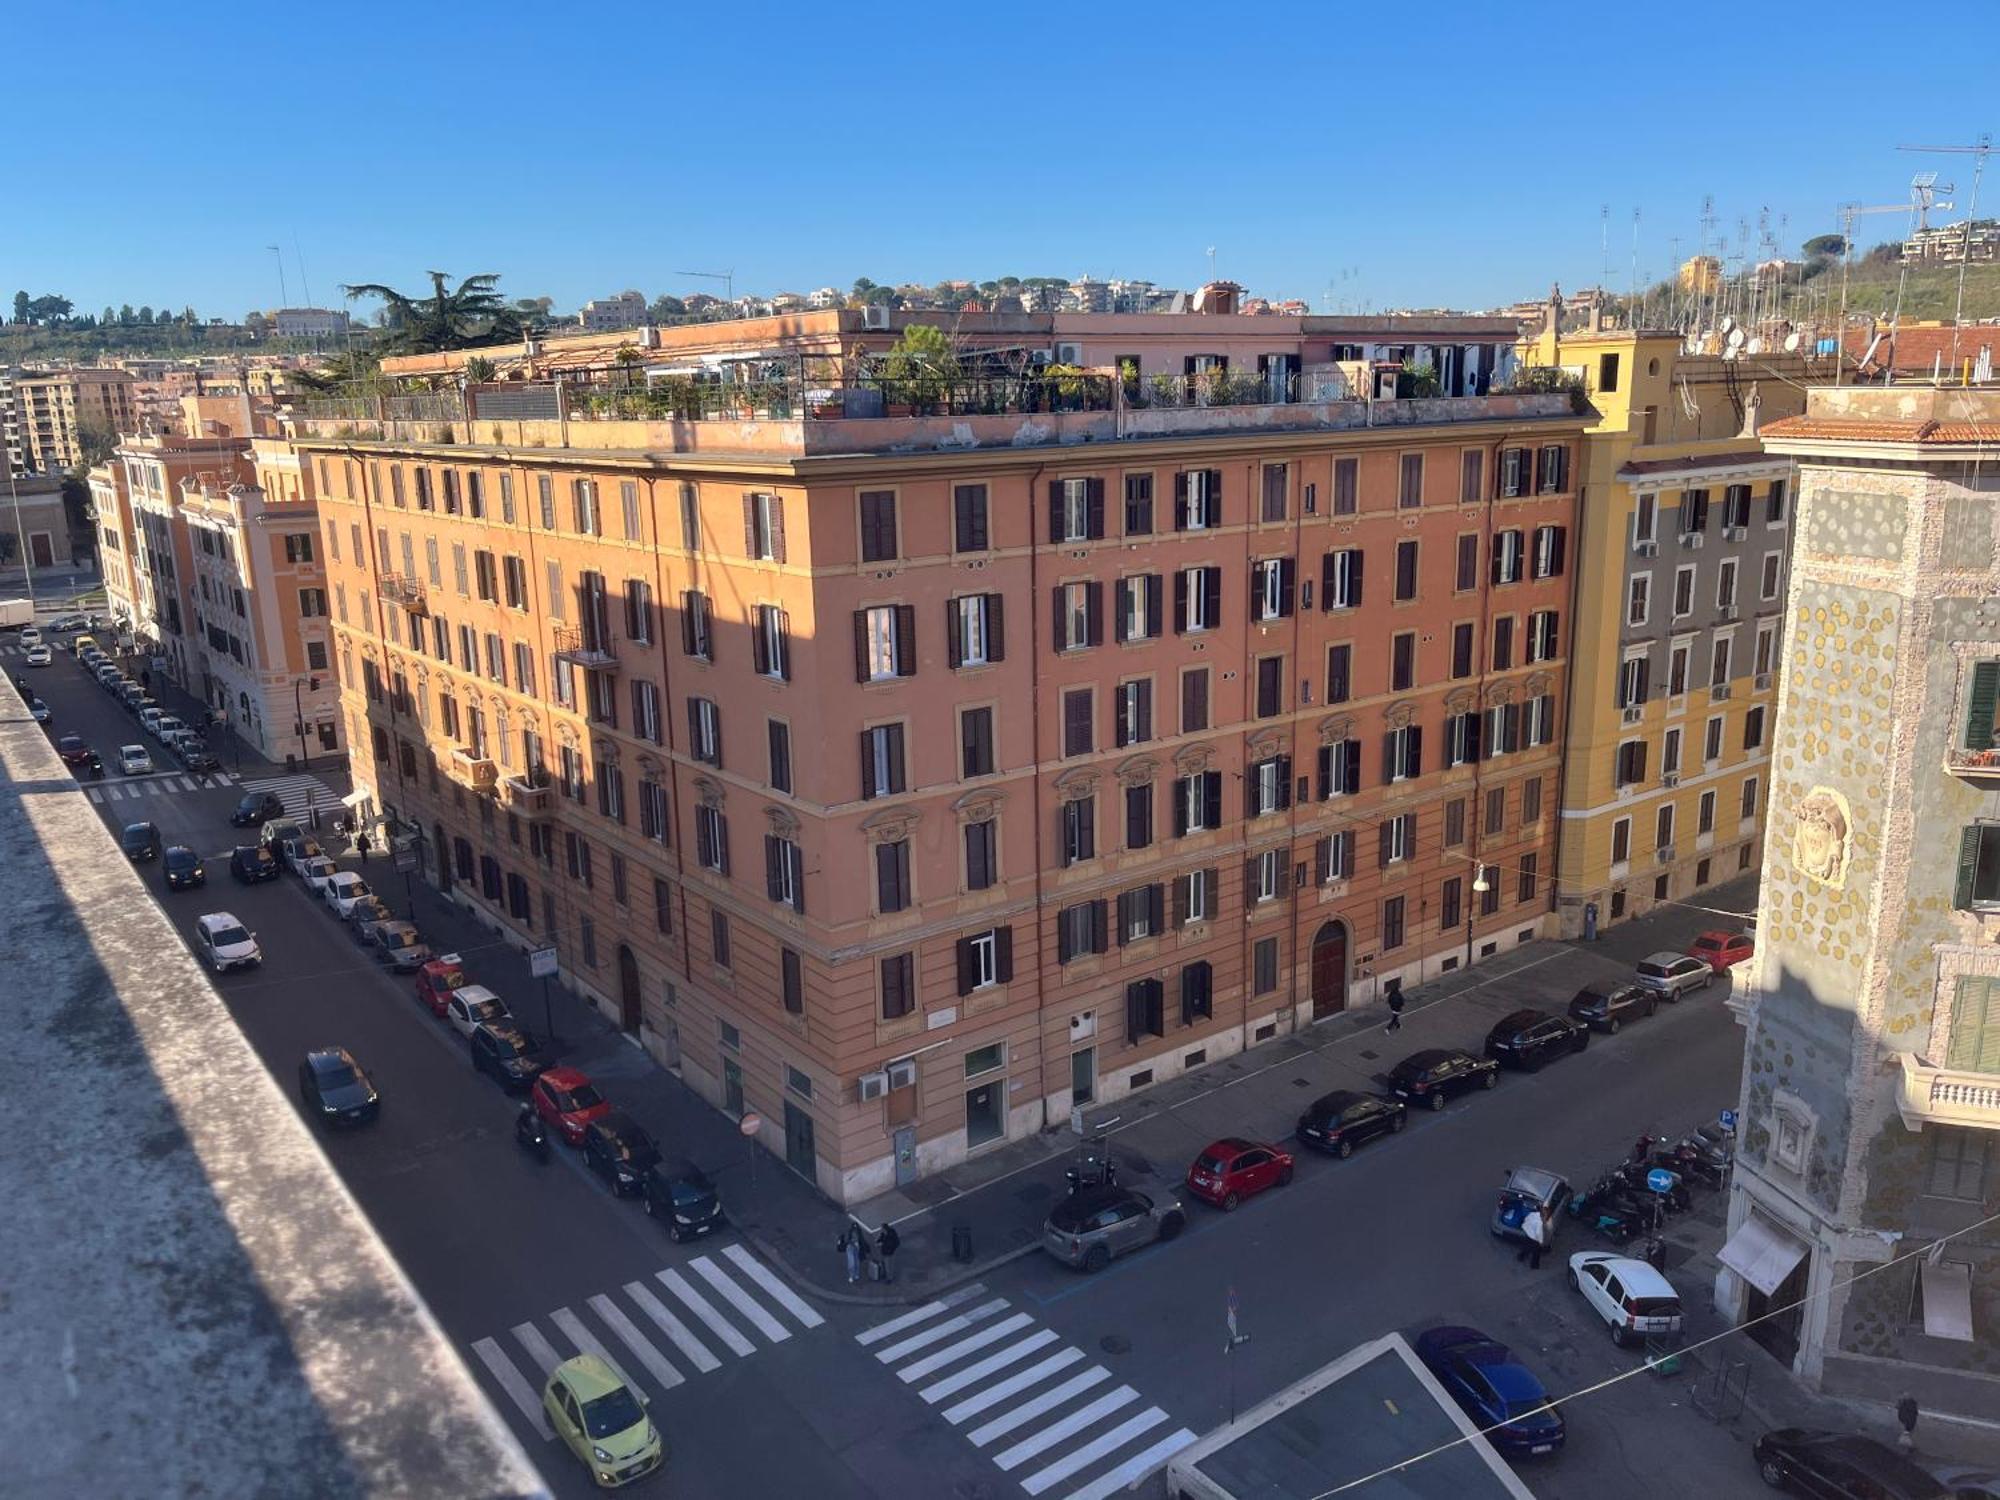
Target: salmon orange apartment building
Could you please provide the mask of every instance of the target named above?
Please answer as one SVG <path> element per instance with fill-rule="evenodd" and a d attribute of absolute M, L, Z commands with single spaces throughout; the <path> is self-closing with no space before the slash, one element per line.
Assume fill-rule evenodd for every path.
<path fill-rule="evenodd" d="M 1511 946 L 1549 926 L 1581 418 L 1568 394 L 1498 394 L 1517 331 L 1511 321 L 1147 315 L 962 317 L 950 371 L 889 381 L 867 356 L 897 339 L 906 318 L 857 309 L 509 348 L 487 384 L 310 404 L 290 424 L 318 496 L 338 674 L 358 790 L 421 847 L 426 874 L 523 946 L 554 946 L 564 975 L 721 1109 L 764 1117 L 765 1143 L 836 1198 L 851 1202 L 1340 1011 Z M 392 372 L 452 377 L 463 356 L 391 362 Z"/>

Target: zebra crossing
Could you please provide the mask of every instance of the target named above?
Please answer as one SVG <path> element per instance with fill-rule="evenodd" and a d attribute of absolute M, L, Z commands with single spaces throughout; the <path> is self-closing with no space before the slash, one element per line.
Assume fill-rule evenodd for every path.
<path fill-rule="evenodd" d="M 219 771 L 205 774 L 170 774 L 90 785 L 85 788 L 85 794 L 92 803 L 102 805 L 124 801 L 141 800 L 155 795 L 181 793 L 235 785 L 234 778 L 228 773 Z"/>
<path fill-rule="evenodd" d="M 246 793 L 272 792 L 280 799 L 287 816 L 296 820 L 303 819 L 311 807 L 316 807 L 327 817 L 341 812 L 341 796 L 317 777 L 307 774 L 291 775 L 241 781 L 241 788 Z"/>
<path fill-rule="evenodd" d="M 807 1332 L 824 1324 L 822 1315 L 740 1243 L 729 1243 L 678 1266 L 657 1271 L 650 1282 L 634 1280 L 614 1292 L 589 1296 L 582 1303 L 594 1323 L 569 1306 L 553 1309 L 541 1320 L 515 1324 L 505 1335 L 478 1339 L 470 1347 L 479 1364 L 529 1427 L 547 1441 L 554 1436 L 542 1409 L 541 1390 L 557 1363 L 578 1353 L 598 1354 L 631 1383 L 651 1393 L 665 1392 L 721 1368 L 732 1359 L 751 1356 L 761 1347 L 788 1342 L 796 1328 Z M 552 1340 L 542 1322 L 558 1336 Z"/>
<path fill-rule="evenodd" d="M 983 1452 L 1031 1497 L 1091 1474 L 1080 1487 L 1064 1491 L 1064 1500 L 1103 1500 L 1162 1465 L 1196 1437 L 1157 1406 L 1147 1405 L 1131 1385 L 1113 1384 L 1112 1374 L 1026 1313 L 1013 1311 L 1005 1297 L 987 1298 L 982 1284 L 974 1283 L 857 1333 L 854 1338 Z"/>

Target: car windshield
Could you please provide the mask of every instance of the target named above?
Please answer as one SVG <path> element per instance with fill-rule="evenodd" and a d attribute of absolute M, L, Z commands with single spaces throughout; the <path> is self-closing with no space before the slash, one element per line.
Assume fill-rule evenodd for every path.
<path fill-rule="evenodd" d="M 628 1388 L 621 1386 L 583 1405 L 584 1425 L 589 1436 L 594 1439 L 609 1437 L 637 1425 L 643 1418 L 642 1409 Z"/>
<path fill-rule="evenodd" d="M 417 942 L 416 935 L 412 932 L 389 931 L 384 934 L 384 941 L 387 946 L 393 948 L 407 948 L 415 946 Z"/>
<path fill-rule="evenodd" d="M 473 1021 L 483 1021 L 495 1018 L 506 1014 L 504 1005 L 497 999 L 472 1002 L 468 1007 Z"/>
<path fill-rule="evenodd" d="M 1642 1317 L 1674 1315 L 1680 1313 L 1680 1305 L 1677 1298 L 1666 1297 L 1627 1296 L 1627 1306 L 1633 1315 Z"/>
<path fill-rule="evenodd" d="M 152 840 L 154 833 L 151 824 L 130 825 L 125 831 L 123 836 L 125 841 L 128 845 L 146 844 Z"/>
<path fill-rule="evenodd" d="M 714 1196 L 713 1184 L 704 1176 L 697 1172 L 689 1172 L 672 1180 L 670 1190 L 673 1201 L 678 1204 L 694 1205 L 702 1203 Z"/>
<path fill-rule="evenodd" d="M 495 1050 L 505 1056 L 515 1057 L 528 1055 L 532 1049 L 524 1037 L 517 1033 L 497 1032 L 490 1032 Z"/>
<path fill-rule="evenodd" d="M 595 1088 L 593 1084 L 584 1083 L 569 1091 L 567 1109 L 573 1111 L 578 1111 L 592 1108 L 604 1102 L 603 1097 Z"/>
<path fill-rule="evenodd" d="M 212 933 L 212 941 L 218 947 L 239 944 L 249 941 L 248 935 L 239 925 L 217 926 Z"/>
<path fill-rule="evenodd" d="M 169 867 L 177 869 L 191 867 L 199 862 L 197 858 L 191 851 L 184 849 L 170 850 L 166 857 L 166 862 Z"/>
<path fill-rule="evenodd" d="M 316 1072 L 321 1089 L 328 1091 L 349 1086 L 357 1082 L 354 1070 L 346 1064 L 335 1064 L 321 1067 Z"/>
<path fill-rule="evenodd" d="M 1664 965 L 1650 962 L 1641 962 L 1638 966 L 1638 973 L 1643 976 L 1656 978 L 1666 977 L 1667 971 Z"/>
<path fill-rule="evenodd" d="M 1227 1164 L 1227 1159 L 1213 1153 L 1205 1153 L 1197 1159 L 1195 1165 L 1198 1170 L 1208 1173 L 1217 1174 L 1224 1172 Z"/>

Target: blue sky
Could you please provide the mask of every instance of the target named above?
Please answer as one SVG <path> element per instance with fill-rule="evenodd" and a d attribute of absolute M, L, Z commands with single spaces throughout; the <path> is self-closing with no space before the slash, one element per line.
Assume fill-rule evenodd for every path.
<path fill-rule="evenodd" d="M 1694 250 L 1703 193 L 1713 193 L 1723 236 L 1767 207 L 1785 249 L 1834 227 L 1837 202 L 1897 203 L 1926 164 L 1967 186 L 1968 164 L 1901 154 L 1898 143 L 1963 143 L 1999 126 L 2000 3 L 1941 0 L 1907 12 L 1876 4 L 1616 6 L 1513 4 L 989 7 L 955 20 L 944 6 L 510 6 L 17 5 L 6 65 L 9 129 L 0 135 L 0 294 L 62 292 L 85 311 L 129 300 L 234 316 L 280 299 L 271 243 L 283 244 L 292 300 L 331 301 L 338 282 L 371 280 L 420 289 L 427 269 L 500 272 L 509 295 L 551 295 L 562 309 L 630 285 L 654 295 L 712 288 L 675 272 L 734 268 L 738 292 L 997 275 L 1121 275 L 1192 287 L 1214 266 L 1258 293 L 1338 305 L 1488 305 L 1597 280 L 1602 207 L 1609 205 L 1612 285 L 1630 278 L 1633 209 L 1639 209 L 1641 277 Z M 1864 244 L 1901 231 L 1894 215 L 1862 221 Z M 2000 162 L 1986 179 L 1982 212 L 2000 212 Z"/>

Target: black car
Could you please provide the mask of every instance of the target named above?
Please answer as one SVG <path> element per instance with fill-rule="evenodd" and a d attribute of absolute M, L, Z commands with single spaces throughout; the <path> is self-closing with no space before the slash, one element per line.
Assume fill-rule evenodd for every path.
<path fill-rule="evenodd" d="M 1612 1035 L 1620 1030 L 1625 1020 L 1650 1017 L 1656 1008 L 1658 997 L 1654 992 L 1630 983 L 1614 984 L 1591 984 L 1579 990 L 1568 1006 L 1569 1018 Z"/>
<path fill-rule="evenodd" d="M 191 889 L 206 884 L 206 870 L 202 859 L 193 849 L 180 845 L 167 847 L 162 858 L 163 871 L 166 885 L 169 890 Z"/>
<path fill-rule="evenodd" d="M 660 1153 L 648 1134 L 622 1111 L 613 1110 L 590 1123 L 584 1131 L 583 1158 L 585 1165 L 605 1178 L 619 1196 L 641 1192 L 645 1173 L 660 1160 Z"/>
<path fill-rule="evenodd" d="M 657 1163 L 646 1171 L 642 1186 L 643 1204 L 648 1215 L 665 1222 L 671 1239 L 676 1243 L 708 1233 L 722 1225 L 724 1216 L 715 1186 L 700 1169 L 685 1161 Z"/>
<path fill-rule="evenodd" d="M 1424 1104 L 1434 1111 L 1441 1110 L 1449 1097 L 1474 1089 L 1491 1089 L 1497 1084 L 1498 1064 L 1490 1059 L 1479 1059 L 1459 1049 L 1428 1049 L 1404 1058 L 1388 1075 L 1392 1093 L 1410 1104 Z"/>
<path fill-rule="evenodd" d="M 157 828 L 149 822 L 140 822 L 125 826 L 120 836 L 120 847 L 130 860 L 141 861 L 155 858 L 160 853 L 160 838 Z"/>
<path fill-rule="evenodd" d="M 309 1052 L 299 1068 L 300 1090 L 307 1105 L 318 1117 L 331 1124 L 357 1123 L 373 1119 L 379 1114 L 380 1096 L 359 1065 L 343 1047 L 326 1047 Z"/>
<path fill-rule="evenodd" d="M 230 815 L 230 824 L 239 827 L 259 826 L 270 820 L 283 818 L 285 814 L 283 803 L 273 792 L 266 791 L 245 794 Z"/>
<path fill-rule="evenodd" d="M 1407 1107 L 1398 1100 L 1341 1089 L 1317 1099 L 1299 1119 L 1295 1134 L 1300 1143 L 1344 1157 L 1350 1156 L 1355 1146 L 1376 1136 L 1402 1130 L 1406 1122 Z"/>
<path fill-rule="evenodd" d="M 184 739 L 177 753 L 184 768 L 192 773 L 205 773 L 219 770 L 220 761 L 207 746 L 197 741 Z"/>
<path fill-rule="evenodd" d="M 503 1019 L 475 1025 L 469 1039 L 470 1057 L 475 1069 L 491 1076 L 510 1092 L 526 1090 L 547 1065 L 541 1060 L 531 1039 L 516 1026 Z"/>
<path fill-rule="evenodd" d="M 1762 1478 L 1768 1486 L 1804 1495 L 1833 1497 L 1866 1496 L 1873 1500 L 1951 1500 L 1951 1492 L 1944 1484 L 1892 1448 L 1872 1439 L 1833 1432 L 1786 1428 L 1766 1432 L 1752 1449 Z"/>
<path fill-rule="evenodd" d="M 1485 1040 L 1484 1055 L 1502 1065 L 1532 1070 L 1555 1058 L 1584 1050 L 1588 1043 L 1589 1028 L 1567 1018 L 1532 1009 L 1523 1009 L 1510 1014 L 1493 1027 Z"/>
<path fill-rule="evenodd" d="M 373 941 L 376 927 L 381 923 L 395 920 L 393 912 L 379 897 L 372 894 L 354 902 L 345 919 L 352 934 L 357 942 L 366 946 Z"/>
<path fill-rule="evenodd" d="M 282 866 L 274 855 L 261 845 L 242 845 L 234 847 L 230 862 L 231 873 L 238 882 L 247 884 L 276 879 L 282 872 Z"/>

